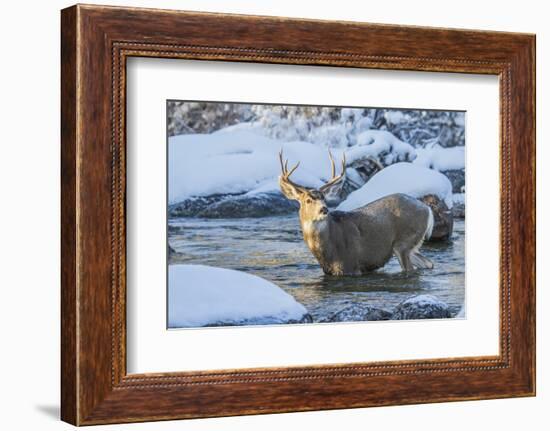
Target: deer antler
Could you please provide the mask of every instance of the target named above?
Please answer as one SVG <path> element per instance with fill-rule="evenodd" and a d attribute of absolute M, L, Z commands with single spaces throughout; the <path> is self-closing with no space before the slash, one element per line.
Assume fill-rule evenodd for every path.
<path fill-rule="evenodd" d="M 297 184 L 290 180 L 290 175 L 297 169 L 301 162 L 298 162 L 289 172 L 288 167 L 288 159 L 283 162 L 283 150 L 281 149 L 279 153 L 279 158 L 282 172 L 280 177 L 281 181 L 285 182 L 295 188 L 301 191 L 306 191 L 303 187 Z"/>
<path fill-rule="evenodd" d="M 342 163 L 342 171 L 340 175 L 336 176 L 336 172 L 335 161 L 329 148 L 328 152 L 331 163 L 331 179 L 324 185 L 318 190 L 325 191 L 332 186 L 337 183 L 344 179 L 345 179 L 346 169 L 346 160 L 345 153 L 343 154 Z"/>

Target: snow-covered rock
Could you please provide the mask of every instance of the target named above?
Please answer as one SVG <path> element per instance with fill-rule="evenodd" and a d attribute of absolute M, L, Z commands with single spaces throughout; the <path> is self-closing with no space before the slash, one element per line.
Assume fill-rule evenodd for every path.
<path fill-rule="evenodd" d="M 311 322 L 311 318 L 304 306 L 300 304 L 290 295 L 274 284 L 257 276 L 239 271 L 200 265 L 169 265 L 168 318 L 168 327 L 173 328 L 211 326 L 293 323 Z"/>
<path fill-rule="evenodd" d="M 451 312 L 449 306 L 444 302 L 431 295 L 419 295 L 410 298 L 399 304 L 396 308 L 391 319 L 394 320 L 429 319 L 438 318 L 451 318 Z"/>
<path fill-rule="evenodd" d="M 413 163 L 444 173 L 450 180 L 455 193 L 460 192 L 461 188 L 465 185 L 465 146 L 457 146 L 444 148 L 440 145 L 436 144 L 428 148 L 417 148 L 416 151 L 417 156 Z"/>
<path fill-rule="evenodd" d="M 403 162 L 394 164 L 382 170 L 376 174 L 363 186 L 349 195 L 337 208 L 338 210 L 349 211 L 358 208 L 383 197 L 389 195 L 396 193 L 403 193 L 418 198 L 430 195 L 434 195 L 446 203 L 448 208 L 452 208 L 453 203 L 452 196 L 452 187 L 450 181 L 442 174 L 434 170 L 422 167 L 412 163 Z"/>
<path fill-rule="evenodd" d="M 390 132 L 383 130 L 375 130 L 371 129 L 363 132 L 357 135 L 357 143 L 346 152 L 346 157 L 349 164 L 368 157 L 373 157 L 379 160 L 385 166 L 398 162 L 411 161 L 415 160 L 416 156 L 416 152 L 412 146 L 400 140 Z"/>
<path fill-rule="evenodd" d="M 354 303 L 338 311 L 321 322 L 336 322 L 359 321 L 372 321 L 389 320 L 392 316 L 392 312 L 381 308 L 373 307 L 367 304 L 359 303 Z"/>
<path fill-rule="evenodd" d="M 454 170 L 463 170 L 465 167 L 465 146 L 457 146 L 445 148 L 437 144 L 429 148 L 416 148 L 416 154 L 417 156 L 414 163 L 440 172 Z"/>
<path fill-rule="evenodd" d="M 402 123 L 407 122 L 410 120 L 410 116 L 406 114 L 405 114 L 400 110 L 392 110 L 385 112 L 384 117 L 388 125 L 397 125 Z"/>
<path fill-rule="evenodd" d="M 457 170 L 453 170 L 441 171 L 450 180 L 452 185 L 453 193 L 460 193 L 465 186 L 465 169 L 459 169 Z"/>

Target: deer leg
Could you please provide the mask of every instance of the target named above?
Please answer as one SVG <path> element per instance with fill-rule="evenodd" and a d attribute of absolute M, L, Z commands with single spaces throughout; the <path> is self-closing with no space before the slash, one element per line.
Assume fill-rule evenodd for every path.
<path fill-rule="evenodd" d="M 414 267 L 411 261 L 410 256 L 410 251 L 405 251 L 394 249 L 394 252 L 398 260 L 403 271 L 408 272 L 413 271 Z"/>
<path fill-rule="evenodd" d="M 434 266 L 433 262 L 429 259 L 424 256 L 419 252 L 418 251 L 414 251 L 412 252 L 411 253 L 411 259 L 413 263 L 417 268 L 426 269 L 432 269 Z"/>

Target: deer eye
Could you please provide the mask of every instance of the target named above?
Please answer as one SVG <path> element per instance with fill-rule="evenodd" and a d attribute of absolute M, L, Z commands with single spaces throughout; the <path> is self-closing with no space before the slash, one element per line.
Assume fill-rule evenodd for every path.
<path fill-rule="evenodd" d="M 312 199 L 311 198 L 307 198 L 306 201 L 307 204 L 311 204 L 312 203 Z"/>

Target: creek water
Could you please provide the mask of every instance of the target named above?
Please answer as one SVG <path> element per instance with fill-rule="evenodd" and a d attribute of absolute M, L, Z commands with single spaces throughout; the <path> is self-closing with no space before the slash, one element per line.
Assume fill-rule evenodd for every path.
<path fill-rule="evenodd" d="M 463 220 L 455 220 L 453 235 L 449 242 L 425 243 L 421 249 L 422 253 L 434 262 L 434 269 L 402 273 L 395 256 L 382 268 L 366 275 L 349 277 L 333 277 L 324 275 L 319 265 L 303 241 L 297 214 L 285 216 L 239 219 L 170 218 L 168 224 L 168 236 L 170 245 L 178 252 L 170 257 L 169 263 L 201 264 L 243 271 L 256 275 L 275 283 L 306 307 L 315 322 L 321 321 L 338 311 L 352 304 L 363 303 L 376 307 L 392 310 L 401 302 L 412 296 L 423 294 L 432 295 L 445 302 L 456 312 L 463 305 L 465 296 L 465 232 Z"/>

